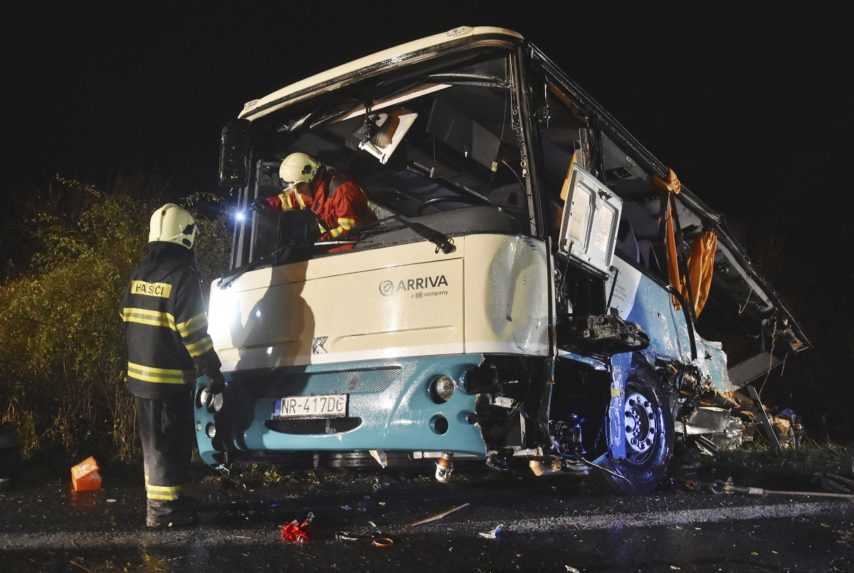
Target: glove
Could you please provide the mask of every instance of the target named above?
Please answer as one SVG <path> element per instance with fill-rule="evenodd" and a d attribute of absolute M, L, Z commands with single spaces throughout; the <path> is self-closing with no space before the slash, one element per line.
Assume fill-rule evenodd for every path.
<path fill-rule="evenodd" d="M 271 210 L 271 206 L 265 197 L 261 197 L 256 199 L 249 204 L 249 210 L 252 212 L 258 212 L 262 213 Z"/>
<path fill-rule="evenodd" d="M 206 389 L 211 396 L 222 393 L 225 388 L 225 380 L 221 372 L 217 371 L 216 372 L 208 375 L 208 379 L 205 386 Z"/>

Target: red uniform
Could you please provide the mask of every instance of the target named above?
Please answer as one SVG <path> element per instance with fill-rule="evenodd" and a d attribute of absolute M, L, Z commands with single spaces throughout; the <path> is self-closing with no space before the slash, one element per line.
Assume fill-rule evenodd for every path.
<path fill-rule="evenodd" d="M 266 198 L 266 202 L 273 208 L 285 211 L 295 209 L 310 209 L 317 218 L 321 233 L 320 240 L 328 240 L 337 238 L 364 224 L 376 221 L 376 217 L 369 207 L 367 197 L 361 189 L 352 179 L 336 174 L 325 173 L 320 175 L 309 184 L 310 193 L 299 192 L 295 187 L 285 191 L 276 196 Z"/>

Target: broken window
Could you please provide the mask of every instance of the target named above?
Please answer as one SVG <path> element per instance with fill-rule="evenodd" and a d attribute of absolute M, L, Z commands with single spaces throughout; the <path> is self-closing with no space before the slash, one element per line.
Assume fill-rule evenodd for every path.
<path fill-rule="evenodd" d="M 302 105 L 286 114 L 274 114 L 258 123 L 257 130 L 267 130 L 260 138 L 256 168 L 257 197 L 268 196 L 282 191 L 277 174 L 280 159 L 295 150 L 309 153 L 334 170 L 352 176 L 363 189 L 379 222 L 346 238 L 359 250 L 425 240 L 400 219 L 416 221 L 446 236 L 482 232 L 515 234 L 528 232 L 528 206 L 519 149 L 520 138 L 511 123 L 511 88 L 507 72 L 507 56 L 502 54 L 459 65 L 437 65 L 367 86 L 357 86 Z M 277 249 L 277 219 L 274 214 L 256 216 L 253 237 L 253 259 Z M 319 247 L 311 256 L 323 256 L 331 252 Z"/>

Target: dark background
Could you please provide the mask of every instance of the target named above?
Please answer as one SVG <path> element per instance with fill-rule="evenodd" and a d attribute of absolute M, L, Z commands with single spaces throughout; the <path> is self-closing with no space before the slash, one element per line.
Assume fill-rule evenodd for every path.
<path fill-rule="evenodd" d="M 817 349 L 789 360 L 783 379 L 775 374 L 769 382 L 769 399 L 802 411 L 816 436 L 851 434 L 852 426 L 846 410 L 854 395 L 850 364 L 854 357 L 852 233 L 848 203 L 852 149 L 851 38 L 841 13 L 820 12 L 803 5 L 797 12 L 749 15 L 720 5 L 705 12 L 652 14 L 616 6 L 590 15 L 571 3 L 521 2 L 458 2 L 404 3 L 185 3 L 107 4 L 87 8 L 35 5 L 16 15 L 6 14 L 2 43 L 6 165 L 2 198 L 2 260 L 7 268 L 24 249 L 17 242 L 21 208 L 56 172 L 108 189 L 117 176 L 167 179 L 175 192 L 215 191 L 217 145 L 221 125 L 236 116 L 244 103 L 308 75 L 380 49 L 463 25 L 497 25 L 515 29 L 539 45 L 712 207 L 720 211 L 801 322 Z"/>

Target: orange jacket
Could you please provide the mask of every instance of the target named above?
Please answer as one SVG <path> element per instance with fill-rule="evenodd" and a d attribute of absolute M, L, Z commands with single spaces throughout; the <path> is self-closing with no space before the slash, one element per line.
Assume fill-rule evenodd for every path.
<path fill-rule="evenodd" d="M 272 207 L 284 211 L 295 209 L 310 209 L 317 218 L 321 233 L 320 240 L 335 239 L 362 225 L 376 221 L 376 217 L 369 207 L 367 197 L 355 181 L 348 177 L 327 172 L 320 175 L 311 185 L 313 189 L 311 193 L 301 193 L 295 189 L 286 190 L 278 195 L 266 198 L 267 203 Z M 334 179 L 334 188 L 330 194 L 330 185 Z"/>

